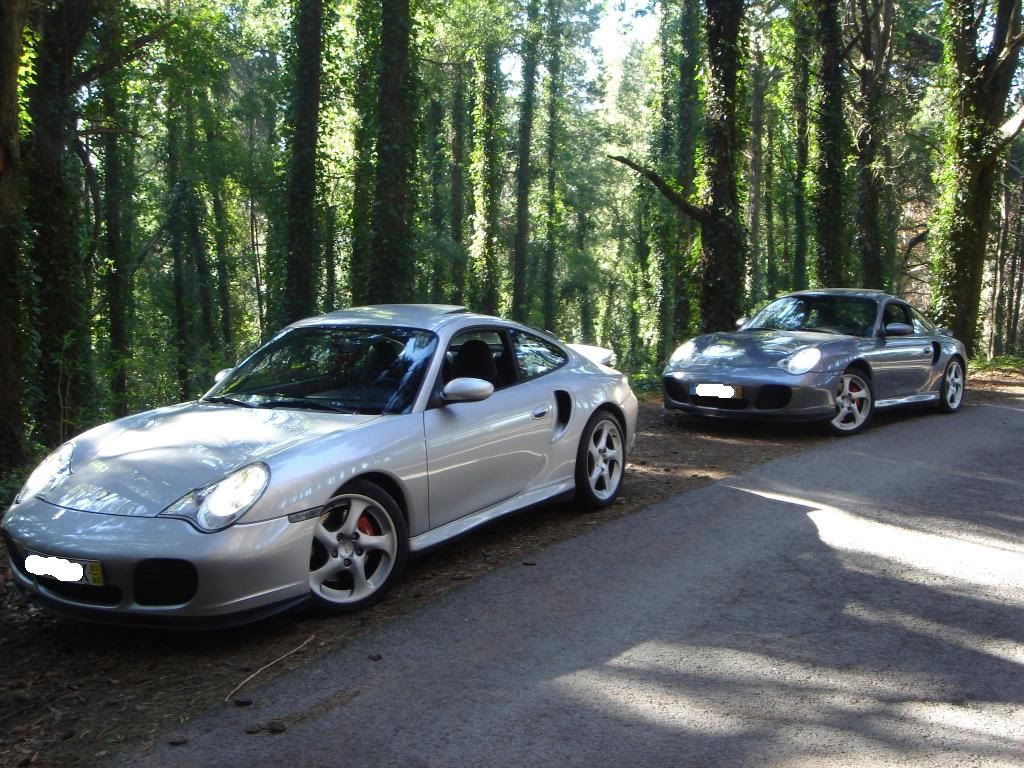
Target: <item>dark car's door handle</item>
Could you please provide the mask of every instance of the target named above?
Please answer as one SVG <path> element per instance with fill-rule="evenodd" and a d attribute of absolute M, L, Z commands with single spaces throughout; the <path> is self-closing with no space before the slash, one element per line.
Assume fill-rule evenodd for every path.
<path fill-rule="evenodd" d="M 549 410 L 549 406 L 543 404 L 543 406 L 536 407 L 532 413 L 532 417 L 535 419 L 542 419 L 548 414 Z"/>
<path fill-rule="evenodd" d="M 932 348 L 933 347 L 929 346 L 922 349 L 922 354 L 931 356 L 932 352 Z"/>

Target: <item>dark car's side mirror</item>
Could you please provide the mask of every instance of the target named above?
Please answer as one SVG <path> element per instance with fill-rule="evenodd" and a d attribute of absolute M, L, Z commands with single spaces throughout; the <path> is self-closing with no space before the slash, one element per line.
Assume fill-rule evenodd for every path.
<path fill-rule="evenodd" d="M 484 400 L 490 397 L 494 391 L 494 386 L 489 382 L 482 379 L 466 377 L 460 377 L 452 380 L 445 385 L 441 393 L 442 400 L 446 403 L 463 402 L 475 402 Z"/>
<path fill-rule="evenodd" d="M 214 383 L 220 383 L 226 376 L 230 374 L 233 370 L 232 368 L 226 368 L 228 369 L 223 369 L 217 372 L 214 377 Z"/>
<path fill-rule="evenodd" d="M 913 327 L 906 323 L 895 322 L 886 324 L 885 329 L 886 336 L 902 336 L 911 335 L 913 332 Z"/>

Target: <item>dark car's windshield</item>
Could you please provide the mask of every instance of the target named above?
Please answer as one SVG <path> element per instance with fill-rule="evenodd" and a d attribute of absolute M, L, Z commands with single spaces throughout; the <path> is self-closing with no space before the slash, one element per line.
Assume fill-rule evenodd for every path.
<path fill-rule="evenodd" d="M 791 331 L 802 330 L 867 337 L 873 334 L 877 312 L 877 302 L 869 298 L 825 294 L 821 295 L 804 295 L 783 297 L 765 307 L 743 326 L 743 330 L 784 330 Z"/>
<path fill-rule="evenodd" d="M 260 348 L 204 397 L 204 401 L 256 407 L 282 407 L 369 414 L 395 414 L 409 412 L 437 345 L 437 336 L 427 331 L 393 327 L 298 327 L 287 331 Z"/>

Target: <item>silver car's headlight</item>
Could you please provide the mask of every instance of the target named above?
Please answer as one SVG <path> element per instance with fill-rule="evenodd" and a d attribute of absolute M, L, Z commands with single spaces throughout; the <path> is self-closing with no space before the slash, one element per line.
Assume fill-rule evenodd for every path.
<path fill-rule="evenodd" d="M 233 524 L 260 498 L 268 485 L 270 474 L 269 469 L 260 462 L 240 469 L 222 480 L 204 488 L 190 492 L 161 512 L 161 516 L 187 519 L 203 532 L 213 532 L 221 530 Z"/>
<path fill-rule="evenodd" d="M 813 369 L 821 361 L 821 353 L 820 349 L 813 347 L 808 347 L 800 350 L 782 359 L 779 364 L 783 368 L 791 374 L 803 374 Z"/>
<path fill-rule="evenodd" d="M 696 349 L 694 342 L 690 340 L 679 346 L 673 353 L 669 360 L 669 364 L 677 364 L 686 361 L 693 357 Z"/>
<path fill-rule="evenodd" d="M 45 458 L 31 474 L 15 499 L 15 503 L 19 503 L 35 496 L 45 490 L 59 477 L 71 473 L 71 463 L 75 447 L 74 442 L 69 442 L 64 444 Z"/>

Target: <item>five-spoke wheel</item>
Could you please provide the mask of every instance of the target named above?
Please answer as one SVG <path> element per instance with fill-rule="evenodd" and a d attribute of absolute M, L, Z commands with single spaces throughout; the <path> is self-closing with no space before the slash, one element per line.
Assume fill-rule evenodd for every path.
<path fill-rule="evenodd" d="M 408 553 L 408 535 L 405 520 L 396 502 L 383 488 L 367 480 L 355 480 L 325 505 L 315 526 L 311 548 L 309 568 L 309 582 L 311 594 L 320 605 L 335 611 L 348 611 L 374 604 L 382 598 L 402 573 Z"/>
<path fill-rule="evenodd" d="M 948 364 L 945 371 L 940 391 L 939 408 L 942 412 L 951 413 L 958 411 L 961 406 L 965 389 L 966 378 L 963 367 L 959 359 L 954 358 Z"/>
<path fill-rule="evenodd" d="M 836 413 L 829 423 L 830 430 L 833 434 L 848 435 L 858 432 L 867 426 L 873 411 L 873 397 L 869 381 L 859 370 L 851 368 L 846 370 L 840 378 L 835 396 Z"/>
<path fill-rule="evenodd" d="M 621 488 L 625 463 L 625 447 L 622 428 L 615 416 L 603 408 L 595 413 L 585 427 L 578 450 L 575 475 L 577 499 L 591 509 L 608 506 L 615 500 Z"/>

